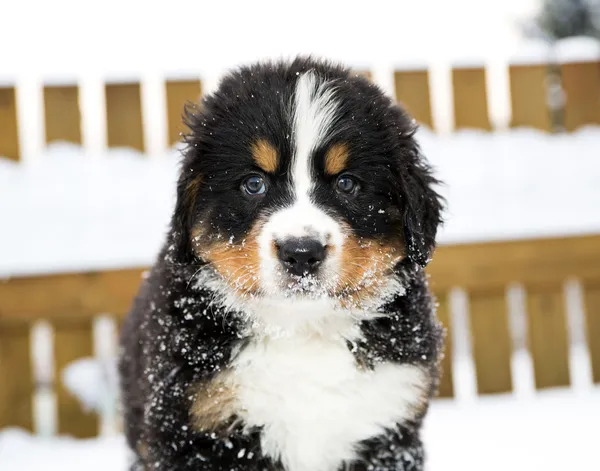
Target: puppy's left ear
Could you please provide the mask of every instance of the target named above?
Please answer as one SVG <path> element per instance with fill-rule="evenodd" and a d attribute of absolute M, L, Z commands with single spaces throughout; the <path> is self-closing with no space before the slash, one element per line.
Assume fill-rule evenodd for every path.
<path fill-rule="evenodd" d="M 434 250 L 437 230 L 441 222 L 441 214 L 443 207 L 443 198 L 434 190 L 434 186 L 439 183 L 433 176 L 430 166 L 426 163 L 418 145 L 412 136 L 410 146 L 404 148 L 402 154 L 402 182 L 400 205 L 404 208 L 403 229 L 404 242 L 408 260 L 421 267 L 425 267 L 430 260 Z"/>

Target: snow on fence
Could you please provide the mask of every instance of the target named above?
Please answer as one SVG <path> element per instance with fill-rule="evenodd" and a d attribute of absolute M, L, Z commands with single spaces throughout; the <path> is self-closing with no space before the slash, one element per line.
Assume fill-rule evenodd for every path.
<path fill-rule="evenodd" d="M 429 269 L 432 288 L 439 300 L 439 316 L 450 332 L 439 396 L 467 400 L 477 395 L 513 392 L 518 395 L 531 394 L 540 389 L 567 386 L 579 391 L 600 382 L 600 236 L 573 237 L 444 246 L 439 248 Z M 109 407 L 100 416 L 86 411 L 68 389 L 83 390 L 96 388 L 93 368 L 77 378 L 62 377 L 66 366 L 82 358 L 97 357 L 101 366 L 114 361 L 117 330 L 130 306 L 134 294 L 144 274 L 143 268 L 123 270 L 14 278 L 0 283 L 0 394 L 0 427 L 17 426 L 39 431 L 44 428 L 37 416 L 50 396 L 58 426 L 49 431 L 89 438 L 106 429 L 107 417 L 114 422 L 115 416 Z M 39 335 L 40 323 L 44 329 L 51 329 L 53 342 L 46 346 Z M 47 374 L 48 365 L 54 374 Z"/>
<path fill-rule="evenodd" d="M 98 77 L 85 77 L 78 80 L 60 79 L 38 80 L 24 79 L 16 83 L 0 82 L 0 156 L 28 161 L 36 158 L 46 143 L 65 141 L 83 145 L 92 155 L 98 155 L 104 148 L 129 147 L 153 156 L 164 154 L 165 150 L 179 141 L 182 106 L 187 101 L 197 101 L 202 91 L 200 76 L 191 75 L 168 78 L 144 73 L 142 77 L 122 76 L 104 80 Z M 533 54 L 524 51 L 506 67 L 496 68 L 488 66 L 482 61 L 464 62 L 449 69 L 405 64 L 397 71 L 383 70 L 361 71 L 402 102 L 419 122 L 437 131 L 460 129 L 491 130 L 504 127 L 529 127 L 549 132 L 552 127 L 549 104 L 557 94 L 547 80 L 551 54 L 547 50 Z M 600 45 L 584 43 L 585 49 L 578 43 L 577 53 L 559 57 L 565 103 L 565 126 L 570 132 L 586 125 L 600 124 Z M 507 98 L 508 113 L 496 110 L 499 96 Z"/>

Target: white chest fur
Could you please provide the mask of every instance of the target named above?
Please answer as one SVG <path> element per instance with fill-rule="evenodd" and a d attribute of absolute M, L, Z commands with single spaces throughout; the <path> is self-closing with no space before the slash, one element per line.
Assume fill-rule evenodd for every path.
<path fill-rule="evenodd" d="M 408 365 L 380 364 L 372 371 L 364 371 L 357 368 L 354 359 L 343 339 L 327 339 L 305 336 L 264 340 L 249 346 L 236 358 L 234 372 L 241 415 L 248 426 L 263 426 L 262 445 L 264 453 L 282 461 L 287 471 L 336 471 L 343 462 L 351 461 L 356 455 L 356 446 L 360 441 L 381 434 L 383 429 L 413 418 L 426 388 L 427 377 L 419 368 Z"/>

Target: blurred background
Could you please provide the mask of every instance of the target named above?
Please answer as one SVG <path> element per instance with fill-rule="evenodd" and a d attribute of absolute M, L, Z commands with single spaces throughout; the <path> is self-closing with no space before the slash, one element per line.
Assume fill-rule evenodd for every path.
<path fill-rule="evenodd" d="M 168 2 L 0 0 L 0 391 L 0 469 L 4 471 L 73 470 L 126 471 L 127 453 L 120 430 L 115 362 L 118 329 L 141 279 L 160 247 L 173 204 L 183 104 L 213 90 L 226 69 L 261 59 L 290 58 L 300 53 L 342 61 L 405 105 L 422 126 L 417 137 L 443 184 L 439 189 L 449 202 L 435 257 L 428 270 L 439 302 L 438 313 L 449 332 L 442 385 L 424 427 L 430 470 L 600 470 L 597 448 L 600 425 L 600 0 L 443 0 L 346 2 L 325 0 L 220 2 L 172 0 Z"/>

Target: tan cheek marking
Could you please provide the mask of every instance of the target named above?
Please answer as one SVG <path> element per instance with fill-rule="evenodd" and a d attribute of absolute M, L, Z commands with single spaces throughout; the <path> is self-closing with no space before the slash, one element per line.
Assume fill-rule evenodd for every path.
<path fill-rule="evenodd" d="M 237 391 L 230 381 L 231 373 L 224 373 L 219 375 L 210 382 L 196 385 L 192 391 L 195 397 L 190 412 L 194 429 L 200 432 L 216 431 L 228 425 L 235 416 L 238 408 Z"/>
<path fill-rule="evenodd" d="M 351 303 L 356 303 L 376 295 L 385 284 L 387 277 L 396 264 L 404 258 L 405 254 L 401 242 L 394 243 L 380 240 L 361 240 L 354 236 L 348 227 L 342 248 L 341 259 L 341 274 L 338 284 L 338 292 Z"/>
<path fill-rule="evenodd" d="M 261 169 L 268 173 L 272 173 L 276 171 L 278 167 L 278 154 L 275 148 L 265 139 L 260 139 L 254 143 L 251 148 L 252 155 L 255 162 Z"/>
<path fill-rule="evenodd" d="M 347 167 L 348 159 L 348 146 L 344 143 L 333 145 L 327 152 L 325 156 L 325 173 L 329 175 L 336 175 L 340 173 Z"/>
<path fill-rule="evenodd" d="M 255 294 L 260 290 L 260 281 L 259 277 L 260 263 L 259 244 L 257 238 L 264 223 L 259 220 L 243 239 L 230 242 L 226 238 L 216 239 L 209 239 L 208 232 L 201 227 L 195 228 L 192 234 L 194 250 L 200 258 L 210 263 L 226 282 L 239 294 L 243 296 Z"/>

